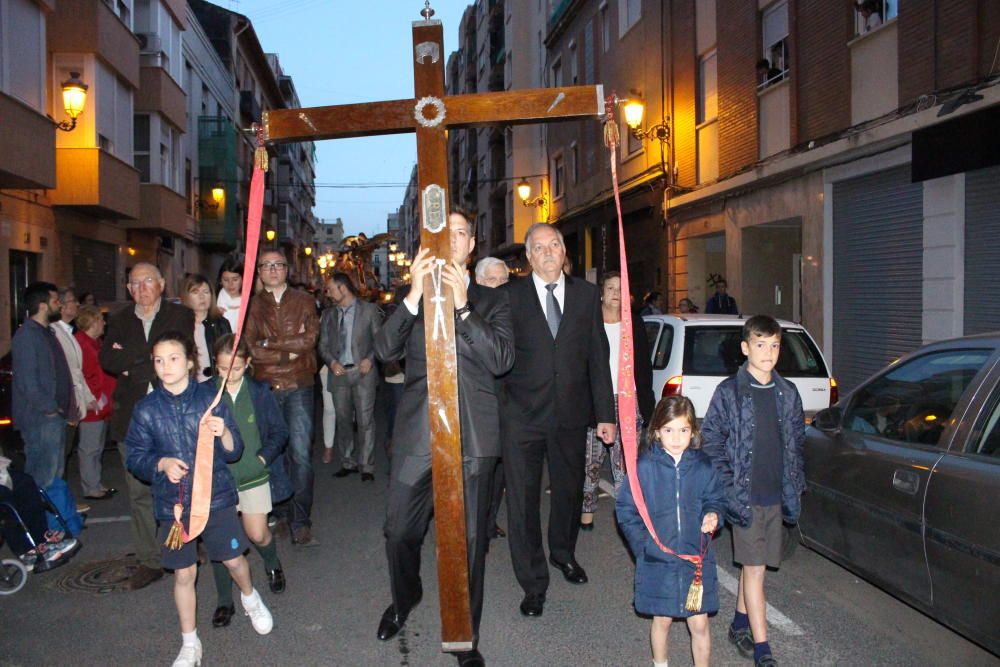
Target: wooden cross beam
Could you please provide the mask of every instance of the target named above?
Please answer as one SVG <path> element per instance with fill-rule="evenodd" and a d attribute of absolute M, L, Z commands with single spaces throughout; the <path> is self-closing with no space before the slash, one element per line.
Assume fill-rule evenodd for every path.
<path fill-rule="evenodd" d="M 443 260 L 451 259 L 447 221 L 449 206 L 447 156 L 447 129 L 481 125 L 533 123 L 584 117 L 598 118 L 605 113 L 602 86 L 579 86 L 451 96 L 445 96 L 443 35 L 442 22 L 430 19 L 434 12 L 425 6 L 423 21 L 413 22 L 415 99 L 272 111 L 263 113 L 265 139 L 274 143 L 416 132 L 421 213 L 421 245 Z M 473 643 L 470 608 L 460 423 L 458 409 L 457 368 L 452 297 L 449 289 L 436 293 L 430 275 L 422 296 L 427 350 L 428 399 L 443 650 L 452 651 L 471 650 Z"/>

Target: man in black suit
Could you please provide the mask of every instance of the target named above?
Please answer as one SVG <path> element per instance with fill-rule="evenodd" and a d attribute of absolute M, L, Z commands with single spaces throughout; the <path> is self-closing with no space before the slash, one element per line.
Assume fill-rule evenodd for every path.
<path fill-rule="evenodd" d="M 510 308 L 504 293 L 470 282 L 465 265 L 475 245 L 473 226 L 466 215 L 453 210 L 448 219 L 452 261 L 442 266 L 441 289 L 451 289 L 454 298 L 459 406 L 461 425 L 470 598 L 475 646 L 482 611 L 485 559 L 492 473 L 500 453 L 500 429 L 496 379 L 513 365 L 513 335 Z M 411 610 L 421 600 L 420 557 L 422 543 L 433 511 L 432 480 L 424 319 L 422 300 L 425 278 L 433 273 L 436 259 L 424 248 L 417 255 L 411 268 L 412 286 L 402 305 L 386 320 L 375 339 L 375 354 L 382 363 L 406 358 L 404 391 L 398 406 L 394 433 L 408 435 L 394 442 L 385 530 L 392 599 L 379 624 L 377 637 L 386 641 L 398 633 Z M 485 664 L 477 648 L 457 655 L 459 664 L 468 667 Z"/>
<path fill-rule="evenodd" d="M 541 538 L 540 499 L 543 460 L 547 457 L 551 487 L 551 507 L 548 530 L 550 561 L 571 583 L 584 584 L 588 577 L 575 558 L 584 475 L 587 427 L 596 423 L 597 436 L 606 443 L 614 442 L 616 432 L 613 391 L 608 361 L 609 346 L 603 325 L 599 289 L 587 281 L 563 274 L 565 248 L 560 231 L 547 223 L 537 223 L 528 230 L 525 241 L 526 254 L 533 271 L 530 277 L 506 285 L 514 324 L 515 364 L 505 381 L 501 397 L 504 466 L 507 479 L 508 535 L 515 574 L 525 594 L 519 609 L 524 616 L 541 616 L 550 579 Z"/>

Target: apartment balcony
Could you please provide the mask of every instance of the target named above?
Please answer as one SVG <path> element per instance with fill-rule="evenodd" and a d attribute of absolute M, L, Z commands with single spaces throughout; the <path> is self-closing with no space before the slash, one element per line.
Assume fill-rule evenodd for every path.
<path fill-rule="evenodd" d="M 12 97 L 0 93 L 0 118 L 4 127 L 0 134 L 0 188 L 50 189 L 56 186 L 55 126 L 51 120 Z"/>
<path fill-rule="evenodd" d="M 48 42 L 52 51 L 58 53 L 96 53 L 121 77 L 134 87 L 140 84 L 139 65 L 139 43 L 136 37 L 105 3 L 93 0 L 58 0 L 58 10 L 48 16 Z"/>
<path fill-rule="evenodd" d="M 175 127 L 183 129 L 187 127 L 187 121 L 186 117 L 187 105 L 186 93 L 167 73 L 163 68 L 142 66 L 140 70 L 140 86 L 134 97 L 135 111 L 159 113 L 166 117 Z"/>
<path fill-rule="evenodd" d="M 260 122 L 262 114 L 261 106 L 257 101 L 252 91 L 240 91 L 240 114 L 250 122 Z"/>
<path fill-rule="evenodd" d="M 169 235 L 188 238 L 189 234 L 187 218 L 187 200 L 181 195 L 161 184 L 151 183 L 140 184 L 140 215 L 138 219 L 122 225 L 129 229 L 140 229 L 155 230 Z"/>
<path fill-rule="evenodd" d="M 54 206 L 72 207 L 96 216 L 118 219 L 137 219 L 140 215 L 139 170 L 98 148 L 57 148 L 56 153 L 56 188 L 49 193 Z"/>

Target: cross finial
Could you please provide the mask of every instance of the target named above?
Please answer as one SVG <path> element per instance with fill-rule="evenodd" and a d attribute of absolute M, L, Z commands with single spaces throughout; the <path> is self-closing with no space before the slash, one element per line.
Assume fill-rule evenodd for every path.
<path fill-rule="evenodd" d="M 430 6 L 430 0 L 425 0 L 424 7 L 420 13 L 423 17 L 425 21 L 430 21 L 435 12 Z"/>

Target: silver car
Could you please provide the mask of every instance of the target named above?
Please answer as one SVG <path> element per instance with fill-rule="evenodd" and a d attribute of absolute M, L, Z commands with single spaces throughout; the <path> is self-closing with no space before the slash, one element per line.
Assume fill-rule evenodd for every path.
<path fill-rule="evenodd" d="M 805 454 L 807 484 L 800 525 L 803 543 L 845 566 L 993 652 L 1000 654 L 1000 522 L 997 511 L 1000 494 L 1000 337 L 999 333 L 934 343 L 901 358 L 844 397 L 838 405 L 818 413 L 807 431 Z"/>

